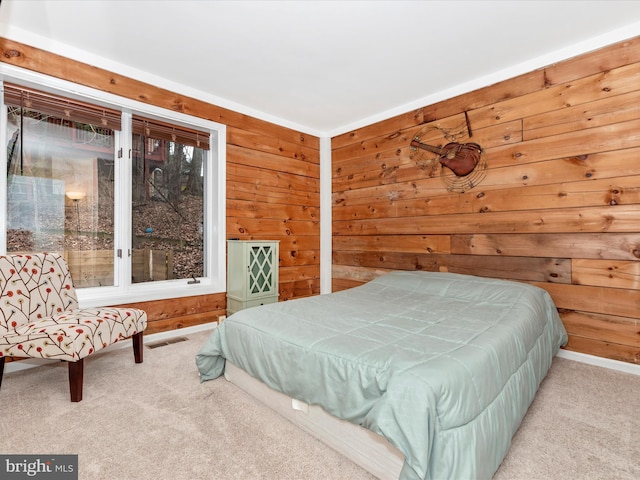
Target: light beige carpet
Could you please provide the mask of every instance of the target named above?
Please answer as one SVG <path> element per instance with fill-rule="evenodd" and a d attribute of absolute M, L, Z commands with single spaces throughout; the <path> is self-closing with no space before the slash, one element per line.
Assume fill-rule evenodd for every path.
<path fill-rule="evenodd" d="M 200 384 L 194 359 L 209 332 L 185 335 L 189 340 L 151 349 L 145 348 L 144 364 L 134 365 L 132 349 L 108 349 L 85 360 L 84 400 L 78 404 L 69 402 L 66 365 L 61 363 L 24 371 L 6 374 L 0 392 L 0 454 L 78 454 L 80 480 L 159 479 L 175 480 L 204 479 L 292 479 L 373 479 L 371 475 L 299 429 L 222 378 Z M 576 479 L 640 479 L 640 377 L 557 358 L 514 441 L 511 450 L 495 476 L 495 480 Z"/>

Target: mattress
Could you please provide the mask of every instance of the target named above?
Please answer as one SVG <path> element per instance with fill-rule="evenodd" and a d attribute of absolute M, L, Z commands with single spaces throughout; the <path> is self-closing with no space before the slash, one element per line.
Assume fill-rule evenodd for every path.
<path fill-rule="evenodd" d="M 235 313 L 213 331 L 195 358 L 203 382 L 223 375 L 226 359 L 271 388 L 310 405 L 318 405 L 328 413 L 381 435 L 405 456 L 401 479 L 491 479 L 509 449 L 510 443 L 558 349 L 567 342 L 567 335 L 551 298 L 545 290 L 522 283 L 455 274 L 432 272 L 392 272 L 351 290 L 252 308 Z"/>

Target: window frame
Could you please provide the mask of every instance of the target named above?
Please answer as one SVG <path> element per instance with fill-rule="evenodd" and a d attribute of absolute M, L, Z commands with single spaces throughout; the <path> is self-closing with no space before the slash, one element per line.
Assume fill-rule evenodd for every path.
<path fill-rule="evenodd" d="M 84 307 L 114 305 L 226 292 L 226 125 L 125 98 L 120 96 L 13 66 L 0 63 L 0 94 L 4 97 L 4 82 L 16 84 L 90 103 L 122 111 L 122 129 L 115 132 L 115 174 L 114 276 L 114 286 L 77 288 L 80 305 Z M 204 247 L 205 277 L 198 278 L 199 283 L 193 283 L 193 279 L 177 279 L 131 284 L 131 264 L 130 260 L 131 244 L 131 169 L 132 129 L 131 121 L 133 114 L 185 126 L 208 130 L 210 146 L 208 157 L 205 163 L 204 226 L 206 233 Z M 0 252 L 6 253 L 7 194 L 0 194 Z M 5 147 L 7 143 L 7 109 L 2 99 L 0 115 L 0 141 Z M 6 173 L 7 159 L 6 147 L 0 153 L 0 163 Z M 7 192 L 7 175 L 0 175 L 0 192 Z M 115 255 L 119 248 L 122 252 L 121 256 Z M 117 158 L 121 148 L 122 156 Z"/>

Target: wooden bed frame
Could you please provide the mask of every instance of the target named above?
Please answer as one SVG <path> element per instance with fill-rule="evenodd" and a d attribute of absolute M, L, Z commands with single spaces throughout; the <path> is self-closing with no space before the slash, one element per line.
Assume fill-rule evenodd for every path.
<path fill-rule="evenodd" d="M 349 459 L 381 480 L 398 480 L 404 461 L 404 455 L 383 437 L 357 425 L 337 418 L 325 412 L 321 407 L 307 404 L 272 389 L 260 381 L 254 378 L 227 360 L 225 368 L 225 378 L 302 429 Z"/>

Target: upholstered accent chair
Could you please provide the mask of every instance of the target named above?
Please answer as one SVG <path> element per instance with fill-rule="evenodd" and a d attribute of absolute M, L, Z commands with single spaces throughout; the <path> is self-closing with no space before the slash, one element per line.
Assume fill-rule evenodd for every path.
<path fill-rule="evenodd" d="M 0 256 L 0 387 L 6 357 L 38 358 L 67 361 L 68 368 L 71 402 L 82 401 L 83 373 L 83 362 L 84 358 L 110 345 L 128 338 L 132 337 L 135 363 L 143 362 L 143 333 L 147 324 L 147 313 L 140 309 L 107 307 L 80 309 L 76 293 L 67 263 L 59 254 L 39 253 L 30 255 L 12 255 Z"/>

